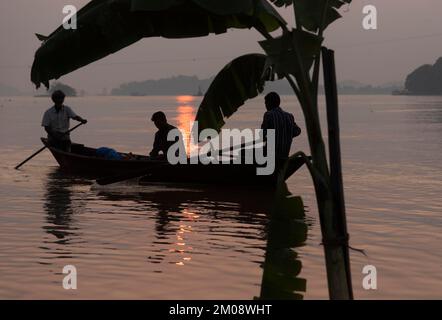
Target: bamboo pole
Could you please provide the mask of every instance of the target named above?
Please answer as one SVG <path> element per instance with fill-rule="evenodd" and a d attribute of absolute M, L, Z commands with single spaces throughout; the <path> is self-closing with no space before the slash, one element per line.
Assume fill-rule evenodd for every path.
<path fill-rule="evenodd" d="M 324 243 L 324 246 L 339 246 L 343 252 L 349 299 L 353 299 L 353 295 L 351 273 L 349 252 L 348 245 L 349 239 L 346 218 L 341 158 L 340 136 L 338 98 L 334 52 L 324 47 L 322 49 L 323 62 L 324 82 L 326 97 L 327 118 L 329 141 L 330 175 L 330 181 L 334 207 L 334 219 L 337 232 L 337 241 L 332 241 L 335 243 Z"/>
<path fill-rule="evenodd" d="M 323 239 L 329 296 L 333 300 L 346 300 L 352 298 L 347 279 L 346 264 L 345 253 L 341 246 L 330 245 L 336 243 L 340 236 L 339 230 L 336 226 L 336 217 L 329 171 L 327 162 L 326 151 L 320 128 L 319 115 L 316 107 L 311 104 L 312 99 L 304 99 L 309 93 L 304 85 L 300 102 L 303 109 L 311 151 L 312 159 L 312 164 L 309 168 L 311 173 L 314 184 L 319 214 L 320 219 L 321 231 Z M 291 85 L 294 84 L 291 78 L 287 77 Z"/>

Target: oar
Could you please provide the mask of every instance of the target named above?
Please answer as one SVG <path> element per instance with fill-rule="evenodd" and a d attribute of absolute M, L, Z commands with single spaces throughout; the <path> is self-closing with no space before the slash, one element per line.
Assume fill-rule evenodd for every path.
<path fill-rule="evenodd" d="M 22 162 L 14 168 L 17 170 L 26 163 L 40 153 L 48 147 L 46 146 L 44 146 Z M 68 131 L 64 134 L 67 134 L 71 132 L 80 126 L 84 124 L 82 123 L 79 124 Z"/>
<path fill-rule="evenodd" d="M 217 154 L 221 156 L 234 158 L 236 157 L 232 154 L 223 154 L 226 152 L 232 152 L 236 150 L 246 148 L 252 146 L 254 146 L 263 141 L 254 140 L 256 141 L 251 141 L 240 145 L 234 146 L 219 150 L 211 150 L 210 153 L 219 153 Z"/>
<path fill-rule="evenodd" d="M 216 150 L 213 149 L 209 152 L 217 153 L 217 152 L 222 155 L 223 153 L 236 150 L 241 149 L 252 146 L 261 142 L 263 141 L 256 140 L 255 141 L 251 141 L 249 142 L 243 143 L 240 145 L 230 147 L 224 148 L 226 149 Z M 210 143 L 209 141 L 208 143 Z"/>

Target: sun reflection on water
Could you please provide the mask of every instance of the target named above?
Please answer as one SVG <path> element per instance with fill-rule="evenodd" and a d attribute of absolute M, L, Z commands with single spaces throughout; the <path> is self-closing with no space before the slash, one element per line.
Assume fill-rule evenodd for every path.
<path fill-rule="evenodd" d="M 175 261 L 175 265 L 179 266 L 183 266 L 192 260 L 190 254 L 193 249 L 190 245 L 189 247 L 187 239 L 191 236 L 192 232 L 193 233 L 191 225 L 183 223 L 181 223 L 176 233 L 176 240 L 174 244 L 175 248 L 168 251 L 179 254 L 179 261 Z M 183 221 L 187 221 L 191 223 L 195 222 L 200 216 L 192 212 L 187 209 L 182 210 L 183 217 Z"/>
<path fill-rule="evenodd" d="M 191 127 L 193 122 L 195 118 L 195 97 L 189 96 L 183 95 L 185 96 L 177 96 L 176 101 L 178 105 L 177 110 L 178 115 L 177 118 L 177 125 L 182 133 L 186 149 L 187 154 L 190 154 L 194 147 L 191 143 Z"/>

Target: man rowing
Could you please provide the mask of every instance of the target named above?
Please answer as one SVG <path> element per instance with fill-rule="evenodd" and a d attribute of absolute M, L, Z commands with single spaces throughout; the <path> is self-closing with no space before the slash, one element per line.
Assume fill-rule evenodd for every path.
<path fill-rule="evenodd" d="M 65 95 L 61 89 L 53 92 L 51 97 L 54 104 L 54 106 L 47 110 L 44 114 L 42 121 L 42 125 L 45 129 L 48 135 L 48 142 L 50 146 L 70 153 L 71 145 L 70 136 L 68 132 L 70 125 L 70 118 L 85 124 L 88 121 L 79 116 L 68 106 L 64 105 Z"/>

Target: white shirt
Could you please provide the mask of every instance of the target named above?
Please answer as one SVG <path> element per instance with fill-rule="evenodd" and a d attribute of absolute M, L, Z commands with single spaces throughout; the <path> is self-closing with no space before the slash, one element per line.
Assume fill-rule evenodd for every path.
<path fill-rule="evenodd" d="M 54 131 L 64 133 L 68 131 L 70 126 L 70 119 L 77 117 L 74 111 L 69 107 L 63 105 L 59 111 L 56 110 L 55 106 L 52 107 L 45 112 L 42 121 L 42 127 L 50 127 Z"/>

